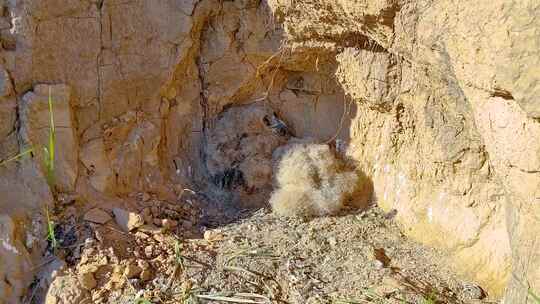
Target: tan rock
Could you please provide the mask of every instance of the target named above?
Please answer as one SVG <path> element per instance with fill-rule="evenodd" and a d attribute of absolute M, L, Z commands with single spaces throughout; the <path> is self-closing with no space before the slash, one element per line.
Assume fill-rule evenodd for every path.
<path fill-rule="evenodd" d="M 146 224 L 153 224 L 153 219 L 150 208 L 144 208 L 142 212 L 141 211 L 141 215 Z"/>
<path fill-rule="evenodd" d="M 92 272 L 83 272 L 79 274 L 78 279 L 82 287 L 88 290 L 90 290 L 94 289 L 97 285 L 97 283 Z"/>
<path fill-rule="evenodd" d="M 152 279 L 152 271 L 149 269 L 144 269 L 140 274 L 140 279 L 144 281 L 147 281 Z"/>
<path fill-rule="evenodd" d="M 207 241 L 211 242 L 218 241 L 222 239 L 223 239 L 223 235 L 220 229 L 216 230 L 206 230 L 203 235 L 204 239 Z"/>
<path fill-rule="evenodd" d="M 150 194 L 146 192 L 145 191 L 142 195 L 142 200 L 145 202 L 149 201 L 151 198 Z"/>
<path fill-rule="evenodd" d="M 120 226 L 120 228 L 126 232 L 129 232 L 143 225 L 144 225 L 144 221 L 138 213 L 132 212 L 119 208 L 113 208 L 113 211 L 115 218 L 116 223 Z"/>
<path fill-rule="evenodd" d="M 150 268 L 150 264 L 145 260 L 139 260 L 138 259 L 137 264 L 141 269 L 146 270 Z"/>
<path fill-rule="evenodd" d="M 144 248 L 144 252 L 146 256 L 146 257 L 151 258 L 153 255 L 154 247 L 151 245 L 149 245 Z"/>
<path fill-rule="evenodd" d="M 81 284 L 77 278 L 72 275 L 63 275 L 56 277 L 50 286 L 47 292 L 45 302 L 47 304 L 52 304 L 54 303 L 59 304 L 78 303 L 91 304 L 91 299 L 89 293 Z"/>
<path fill-rule="evenodd" d="M 164 219 L 162 220 L 161 221 L 161 226 L 165 228 L 166 229 L 170 229 L 174 228 L 178 226 L 178 222 L 175 221 L 170 219 Z"/>
<path fill-rule="evenodd" d="M 98 208 L 95 208 L 90 210 L 84 215 L 83 219 L 87 221 L 99 224 L 104 224 L 111 220 L 112 218 L 109 214 L 103 210 Z"/>
<path fill-rule="evenodd" d="M 153 225 L 143 225 L 138 228 L 139 231 L 144 233 L 151 234 L 158 234 L 162 232 L 162 229 Z"/>
<path fill-rule="evenodd" d="M 154 217 L 158 216 L 159 214 L 160 216 L 159 212 L 159 208 L 156 206 L 152 206 L 151 208 L 151 212 Z"/>
<path fill-rule="evenodd" d="M 134 264 L 128 264 L 125 269 L 124 272 L 124 276 L 128 278 L 134 278 L 138 276 L 142 271 L 142 269 L 138 266 Z"/>

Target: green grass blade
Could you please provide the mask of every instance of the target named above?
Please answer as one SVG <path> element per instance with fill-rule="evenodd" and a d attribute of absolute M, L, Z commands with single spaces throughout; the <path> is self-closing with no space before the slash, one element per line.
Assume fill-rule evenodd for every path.
<path fill-rule="evenodd" d="M 49 94 L 48 101 L 50 122 L 49 131 L 48 146 L 46 150 L 45 164 L 47 172 L 47 180 L 50 186 L 54 185 L 55 167 L 55 126 L 53 110 L 53 102 L 51 90 L 49 86 Z"/>
<path fill-rule="evenodd" d="M 5 165 L 10 162 L 15 161 L 19 159 L 28 154 L 33 152 L 33 148 L 30 148 L 4 161 L 0 162 L 0 167 Z"/>
<path fill-rule="evenodd" d="M 54 249 L 52 250 L 56 250 L 57 246 L 57 242 L 55 234 L 55 223 L 51 220 L 49 212 L 48 207 L 46 207 L 45 212 L 46 212 L 47 228 L 47 241 L 48 239 L 51 243 L 51 247 Z"/>
<path fill-rule="evenodd" d="M 49 86 L 49 95 L 48 102 L 49 106 L 50 120 L 50 124 L 53 135 L 55 131 L 54 117 L 53 113 L 52 96 L 51 89 Z"/>

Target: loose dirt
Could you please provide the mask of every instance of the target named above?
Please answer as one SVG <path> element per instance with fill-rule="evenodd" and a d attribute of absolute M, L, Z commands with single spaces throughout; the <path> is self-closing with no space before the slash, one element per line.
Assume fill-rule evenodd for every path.
<path fill-rule="evenodd" d="M 121 231 L 113 219 L 103 224 L 91 223 L 75 212 L 76 208 L 70 206 L 57 217 L 58 229 L 62 231 L 60 246 L 54 250 L 56 259 L 50 254 L 42 268 L 51 270 L 51 265 L 59 265 L 52 273 L 37 279 L 30 302 L 63 303 L 175 303 L 428 303 L 490 303 L 481 287 L 460 280 L 449 270 L 443 254 L 408 240 L 393 221 L 393 213 L 385 214 L 375 206 L 365 211 L 346 210 L 337 216 L 321 217 L 310 220 L 279 218 L 266 209 L 239 212 L 234 219 L 219 216 L 217 211 L 212 218 L 200 211 L 196 200 L 186 200 L 180 205 L 150 199 L 146 195 L 134 205 L 146 224 L 130 232 Z"/>

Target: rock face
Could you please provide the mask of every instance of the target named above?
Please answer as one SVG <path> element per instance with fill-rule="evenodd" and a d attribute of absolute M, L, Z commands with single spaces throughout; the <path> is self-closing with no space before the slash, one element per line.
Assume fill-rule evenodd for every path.
<path fill-rule="evenodd" d="M 4 25 L 0 30 L 2 44 L 0 78 L 0 159 L 6 159 L 23 151 L 28 144 L 41 145 L 46 139 L 48 87 L 50 83 L 59 135 L 56 192 L 77 192 L 90 201 L 95 191 L 107 196 L 123 197 L 134 192 L 147 192 L 169 199 L 175 185 L 207 189 L 213 177 L 231 167 L 240 166 L 249 186 L 229 198 L 267 197 L 271 151 L 283 143 L 262 125 L 252 126 L 238 118 L 238 109 L 265 102 L 297 137 L 309 137 L 316 142 L 336 142 L 365 172 L 373 185 L 374 200 L 386 210 L 394 209 L 405 233 L 419 241 L 445 249 L 458 270 L 487 289 L 492 297 L 501 297 L 510 278 L 505 297 L 506 303 L 527 303 L 525 285 L 540 291 L 540 84 L 540 44 L 538 37 L 540 7 L 533 1 L 376 0 L 363 3 L 351 0 L 315 0 L 219 1 L 215 0 L 127 1 L 26 0 L 1 2 Z M 0 214 L 14 225 L 13 239 L 25 240 L 24 227 L 52 198 L 41 169 L 40 153 L 0 168 Z M 0 295 L 9 294 L 8 299 L 15 304 L 25 289 L 0 285 Z M 242 144 L 242 129 L 252 140 L 265 136 L 252 150 Z M 40 250 L 27 241 L 23 249 L 32 256 Z M 0 274 L 4 263 L 9 252 L 0 252 Z M 230 136 L 241 146 L 224 146 Z M 217 189 L 229 195 L 232 189 Z M 30 281 L 20 280 L 21 287 Z"/>
<path fill-rule="evenodd" d="M 30 257 L 22 242 L 15 233 L 15 223 L 8 215 L 0 215 L 0 268 L 2 279 L 0 285 L 0 298 L 7 303 L 17 303 L 20 295 L 25 291 L 26 287 L 25 282 L 28 282 L 32 277 L 30 272 L 31 268 L 31 264 Z"/>

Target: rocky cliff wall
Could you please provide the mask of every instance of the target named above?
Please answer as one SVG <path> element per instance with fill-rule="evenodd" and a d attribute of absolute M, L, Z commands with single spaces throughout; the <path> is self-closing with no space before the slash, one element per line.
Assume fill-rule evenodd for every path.
<path fill-rule="evenodd" d="M 457 270 L 486 287 L 493 297 L 502 296 L 509 278 L 506 303 L 526 303 L 526 284 L 540 291 L 540 224 L 540 135 L 539 74 L 539 6 L 533 1 L 430 1 L 424 0 L 334 1 L 312 0 L 225 1 L 201 0 L 131 1 L 109 0 L 2 1 L 0 25 L 2 67 L 0 113 L 0 158 L 5 159 L 32 145 L 40 144 L 45 112 L 43 105 L 50 85 L 60 128 L 59 178 L 55 183 L 53 193 L 76 193 L 86 201 L 116 199 L 138 192 L 150 192 L 174 200 L 176 188 L 196 187 L 248 205 L 271 185 L 271 174 L 259 168 L 267 148 L 215 148 L 215 135 L 232 137 L 244 147 L 267 141 L 254 131 L 254 142 L 243 142 L 239 130 L 252 128 L 239 116 L 236 122 L 223 122 L 224 110 L 257 102 L 287 123 L 297 136 L 328 142 L 339 139 L 373 182 L 374 201 L 390 212 L 394 208 L 405 233 L 424 243 L 445 249 Z M 4 246 L 0 248 L 0 273 L 7 273 L 0 288 L 0 297 L 14 304 L 30 279 L 9 269 L 30 269 L 31 256 L 39 254 L 39 229 L 24 231 L 53 199 L 38 162 L 27 159 L 0 169 L 1 206 Z M 218 185 L 226 170 L 209 162 L 218 151 L 227 164 L 237 160 L 243 164 L 244 184 L 255 186 L 234 192 Z M 227 125 L 240 126 L 223 130 L 215 129 Z"/>

